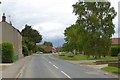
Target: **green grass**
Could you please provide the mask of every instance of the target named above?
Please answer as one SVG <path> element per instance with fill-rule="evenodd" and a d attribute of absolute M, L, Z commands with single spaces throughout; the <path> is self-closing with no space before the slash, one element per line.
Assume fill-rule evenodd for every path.
<path fill-rule="evenodd" d="M 86 55 L 74 55 L 70 53 L 61 53 L 65 55 L 63 56 L 58 55 L 60 54 L 53 54 L 53 56 L 61 59 L 68 60 L 76 60 L 74 61 L 79 60 L 118 60 L 117 57 L 114 57 L 108 56 L 97 59 L 93 58 L 92 56 L 89 58 L 88 59 Z M 73 55 L 75 57 L 68 57 L 69 55 Z"/>
<path fill-rule="evenodd" d="M 106 67 L 102 68 L 102 70 L 113 73 L 118 73 L 119 72 L 120 74 L 120 68 L 108 66 L 109 67 Z"/>
<path fill-rule="evenodd" d="M 86 60 L 86 58 L 87 57 L 83 56 L 74 55 L 74 57 L 68 57 L 69 55 L 68 54 L 64 56 L 60 56 L 57 54 L 53 54 L 53 56 L 61 59 L 68 60 Z"/>
<path fill-rule="evenodd" d="M 118 60 L 118 58 L 117 57 L 105 56 L 107 57 L 103 57 L 97 60 Z"/>

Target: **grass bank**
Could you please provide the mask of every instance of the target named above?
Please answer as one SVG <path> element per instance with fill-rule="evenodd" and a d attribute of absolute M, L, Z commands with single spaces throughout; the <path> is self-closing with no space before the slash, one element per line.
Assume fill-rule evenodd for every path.
<path fill-rule="evenodd" d="M 53 54 L 54 57 L 61 59 L 68 60 L 72 60 L 76 61 L 77 60 L 118 60 L 117 57 L 113 57 L 109 56 L 98 58 L 100 59 L 95 59 L 95 58 L 91 56 L 90 58 L 86 58 L 88 57 L 85 55 L 75 55 L 67 53 L 63 53 L 61 54 Z"/>
<path fill-rule="evenodd" d="M 120 68 L 108 66 L 109 67 L 106 67 L 102 68 L 102 70 L 113 73 L 119 73 L 120 75 Z"/>

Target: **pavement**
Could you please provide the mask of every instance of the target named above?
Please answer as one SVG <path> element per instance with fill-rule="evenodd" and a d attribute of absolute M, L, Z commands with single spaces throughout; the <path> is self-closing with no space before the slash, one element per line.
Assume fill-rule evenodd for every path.
<path fill-rule="evenodd" d="M 35 55 L 33 55 L 31 61 L 27 64 L 29 65 L 25 66 L 23 70 L 22 69 L 20 76 L 19 74 L 19 78 L 71 78 L 69 79 L 77 78 L 105 78 L 105 79 L 106 80 L 106 78 L 111 78 L 115 78 L 115 76 L 103 74 L 105 73 L 92 68 L 78 64 L 74 64 L 70 62 L 63 60 L 55 58 L 52 55 L 48 54 L 40 54 L 42 55 L 37 54 Z M 103 79 L 101 79 L 103 80 L 105 80 Z"/>
<path fill-rule="evenodd" d="M 0 66 L 1 70 L 0 71 L 2 71 L 14 64 L 15 63 L 1 63 Z"/>
<path fill-rule="evenodd" d="M 66 60 L 74 64 L 77 64 L 90 67 L 97 69 L 100 69 L 108 66 L 108 64 L 95 65 L 93 65 L 83 64 L 86 62 L 95 62 L 99 60 L 86 60 L 74 61 Z"/>
<path fill-rule="evenodd" d="M 0 68 L 2 65 L 2 78 L 17 78 L 21 69 L 22 69 L 27 62 L 29 62 L 32 57 L 33 56 L 28 56 L 19 60 L 14 63 L 10 64 L 1 64 Z"/>

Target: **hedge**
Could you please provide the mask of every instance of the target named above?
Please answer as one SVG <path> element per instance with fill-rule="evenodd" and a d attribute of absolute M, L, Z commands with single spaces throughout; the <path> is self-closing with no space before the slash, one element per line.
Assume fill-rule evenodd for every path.
<path fill-rule="evenodd" d="M 12 43 L 11 43 L 6 42 L 2 43 L 2 63 L 13 63 L 14 61 L 14 48 L 12 44 Z"/>
<path fill-rule="evenodd" d="M 111 56 L 117 56 L 118 54 L 119 52 L 120 54 L 120 46 L 112 46 L 111 49 Z"/>

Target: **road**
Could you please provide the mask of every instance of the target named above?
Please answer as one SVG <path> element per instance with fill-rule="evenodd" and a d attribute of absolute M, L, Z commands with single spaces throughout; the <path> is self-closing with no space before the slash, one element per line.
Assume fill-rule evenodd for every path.
<path fill-rule="evenodd" d="M 36 55 L 38 54 L 34 55 L 33 56 L 31 60 L 25 67 L 23 71 L 19 77 L 20 78 L 71 78 L 69 79 L 76 78 L 111 78 L 109 77 L 103 73 L 92 68 L 87 67 L 83 66 L 81 66 L 78 64 L 74 64 L 67 61 L 58 59 L 53 57 L 53 56 L 49 54 L 43 55 L 45 54 L 41 55 Z"/>

